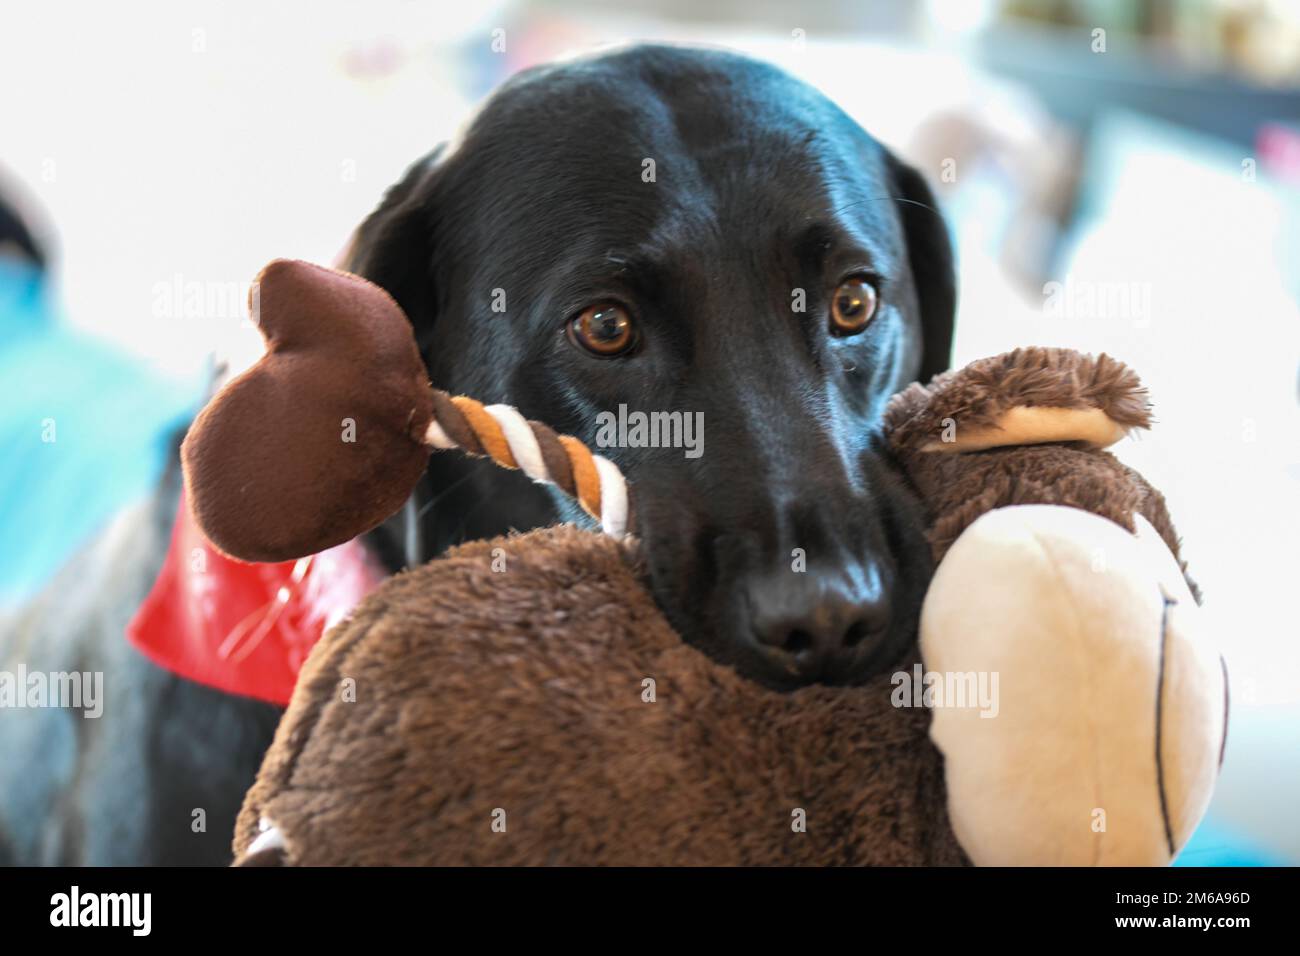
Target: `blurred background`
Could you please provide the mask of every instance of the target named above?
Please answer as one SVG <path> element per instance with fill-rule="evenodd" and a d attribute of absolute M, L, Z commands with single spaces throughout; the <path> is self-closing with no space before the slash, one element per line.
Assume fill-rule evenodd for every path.
<path fill-rule="evenodd" d="M 163 467 L 166 435 L 199 407 L 216 361 L 238 367 L 256 357 L 259 340 L 243 312 L 249 281 L 277 255 L 329 262 L 404 167 L 453 133 L 487 92 L 519 68 L 610 43 L 644 39 L 721 44 L 774 62 L 816 85 L 934 182 L 959 246 L 961 295 L 955 362 L 1033 343 L 1106 351 L 1135 366 L 1152 390 L 1159 424 L 1150 435 L 1123 443 L 1120 454 L 1166 492 L 1211 624 L 1224 643 L 1234 693 L 1228 747 L 1216 800 L 1181 864 L 1300 863 L 1300 629 L 1289 597 L 1300 582 L 1300 12 L 1295 0 L 958 0 L 782 3 L 775 0 L 665 0 L 613 5 L 594 2 L 157 2 L 6 5 L 0 20 L 0 441 L 0 616 L 26 598 L 123 504 L 145 495 Z"/>

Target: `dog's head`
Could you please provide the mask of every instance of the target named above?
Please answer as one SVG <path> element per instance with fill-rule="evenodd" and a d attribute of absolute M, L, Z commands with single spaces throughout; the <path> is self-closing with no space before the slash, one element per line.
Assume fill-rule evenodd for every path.
<path fill-rule="evenodd" d="M 636 47 L 605 55 L 531 70 L 503 85 L 458 139 L 413 166 L 359 231 L 348 266 L 388 290 L 410 317 L 435 386 L 503 403 L 596 446 L 634 481 L 649 575 L 657 598 L 686 638 L 759 680 L 781 688 L 813 681 L 854 682 L 890 664 L 910 644 L 929 569 L 919 506 L 873 436 L 887 398 L 907 383 L 946 368 L 953 324 L 954 276 L 946 230 L 925 183 L 818 92 L 774 68 L 724 52 L 666 47 Z M 435 456 L 425 498 L 425 557 L 454 539 L 549 521 L 552 505 L 521 477 Z"/>

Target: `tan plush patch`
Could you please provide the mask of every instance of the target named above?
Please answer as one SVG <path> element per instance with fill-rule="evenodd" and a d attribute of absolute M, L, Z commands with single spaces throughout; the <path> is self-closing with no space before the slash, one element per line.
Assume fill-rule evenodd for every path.
<path fill-rule="evenodd" d="M 1017 406 L 1004 412 L 991 424 L 964 429 L 954 422 L 953 441 L 935 440 L 921 446 L 921 451 L 931 453 L 961 453 L 1008 446 L 1080 441 L 1095 449 L 1107 448 L 1125 436 L 1128 430 L 1109 417 L 1099 408 L 1062 408 Z"/>
<path fill-rule="evenodd" d="M 938 375 L 927 385 L 914 384 L 893 398 L 885 413 L 884 431 L 891 445 L 900 453 L 918 450 L 941 440 L 954 424 L 959 434 L 970 435 L 997 425 L 1010 410 L 1018 408 L 1097 410 L 1124 429 L 1149 428 L 1151 417 L 1147 394 L 1137 375 L 1125 365 L 1104 354 L 1094 357 L 1066 349 L 1029 347 L 976 361 L 963 368 Z M 1010 442 L 1000 441 L 985 447 L 999 447 Z M 1037 439 L 1038 444 L 1043 441 L 1071 439 Z"/>

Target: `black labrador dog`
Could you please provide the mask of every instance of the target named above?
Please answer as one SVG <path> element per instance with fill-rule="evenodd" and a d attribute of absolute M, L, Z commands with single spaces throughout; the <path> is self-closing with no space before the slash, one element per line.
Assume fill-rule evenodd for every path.
<path fill-rule="evenodd" d="M 347 266 L 387 289 L 410 316 L 433 383 L 444 389 L 517 406 L 526 415 L 584 439 L 622 467 L 638 488 L 638 518 L 655 596 L 686 639 L 755 680 L 781 690 L 813 682 L 852 684 L 890 666 L 912 641 L 929 567 L 919 505 L 873 434 L 885 402 L 896 390 L 947 367 L 954 317 L 954 269 L 946 229 L 924 181 L 815 90 L 770 66 L 718 50 L 639 46 L 523 72 L 494 94 L 459 138 L 414 165 L 359 230 Z M 53 715 L 45 750 L 0 722 L 0 767 L 21 758 L 22 772 L 0 772 L 0 850 L 19 862 L 224 862 L 234 810 L 274 729 L 274 708 L 196 687 L 122 651 L 118 619 L 102 627 L 105 609 L 140 599 L 152 573 L 140 573 L 124 601 L 100 595 L 52 621 L 27 619 L 20 636 L 30 668 L 40 660 L 116 661 L 123 699 L 89 732 Z M 522 476 L 455 456 L 436 455 L 409 506 L 368 538 L 390 569 L 422 561 L 461 541 L 583 516 Z M 600 441 L 602 417 L 618 413 L 702 415 L 696 450 Z M 160 517 L 134 560 L 145 572 L 159 564 Z M 161 492 L 157 515 L 169 515 L 175 487 Z M 197 807 L 207 807 L 207 832 L 193 831 Z"/>

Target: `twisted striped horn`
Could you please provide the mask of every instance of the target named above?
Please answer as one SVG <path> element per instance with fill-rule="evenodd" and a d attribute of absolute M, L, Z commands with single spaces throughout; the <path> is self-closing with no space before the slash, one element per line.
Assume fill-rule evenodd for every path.
<path fill-rule="evenodd" d="M 520 470 L 537 482 L 553 484 L 575 499 L 584 511 L 600 522 L 604 532 L 618 538 L 635 531 L 629 485 L 617 465 L 602 456 L 594 454 L 577 438 L 558 434 L 543 423 L 525 419 L 514 407 L 500 404 L 486 406 L 466 396 L 455 396 L 433 389 L 433 416 L 424 436 L 425 444 L 440 450 L 457 449 L 474 456 L 485 457 L 502 466 Z"/>

